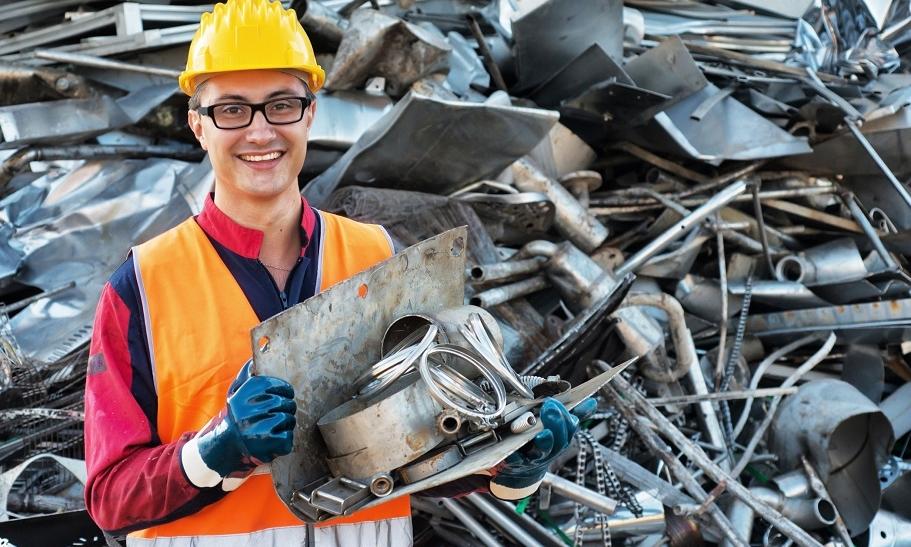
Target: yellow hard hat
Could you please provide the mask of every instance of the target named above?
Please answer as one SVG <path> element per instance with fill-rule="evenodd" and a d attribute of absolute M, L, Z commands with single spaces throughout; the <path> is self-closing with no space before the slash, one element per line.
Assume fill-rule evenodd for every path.
<path fill-rule="evenodd" d="M 312 46 L 293 9 L 284 9 L 280 3 L 267 0 L 227 0 L 227 3 L 217 3 L 212 12 L 207 12 L 202 15 L 199 27 L 190 44 L 186 68 L 179 76 L 179 88 L 188 95 L 194 94 L 200 76 L 232 71 L 264 69 L 291 70 L 303 72 L 311 92 L 316 92 L 324 84 L 325 72 L 317 63 Z"/>

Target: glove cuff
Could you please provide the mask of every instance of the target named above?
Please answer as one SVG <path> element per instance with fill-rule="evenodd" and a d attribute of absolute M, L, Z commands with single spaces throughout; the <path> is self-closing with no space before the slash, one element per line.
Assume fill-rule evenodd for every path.
<path fill-rule="evenodd" d="M 207 488 L 216 486 L 221 482 L 223 478 L 219 473 L 208 466 L 200 453 L 198 437 L 193 437 L 181 448 L 180 455 L 180 461 L 183 471 L 190 483 L 199 488 Z"/>
<path fill-rule="evenodd" d="M 543 477 L 532 484 L 525 486 L 510 486 L 491 480 L 489 488 L 490 493 L 495 497 L 502 500 L 513 501 L 525 498 L 536 492 L 543 481 Z"/>

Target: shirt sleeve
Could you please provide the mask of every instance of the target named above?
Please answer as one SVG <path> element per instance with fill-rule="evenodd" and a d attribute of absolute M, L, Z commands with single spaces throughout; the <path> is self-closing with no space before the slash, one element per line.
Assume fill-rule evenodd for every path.
<path fill-rule="evenodd" d="M 87 471 L 85 498 L 87 510 L 100 528 L 113 533 L 124 533 L 171 521 L 195 512 L 226 495 L 221 488 L 198 488 L 189 482 L 180 464 L 180 449 L 193 435 L 189 431 L 174 443 L 162 444 L 156 430 L 157 398 L 132 260 L 131 256 L 117 271 L 104 288 L 97 308 L 88 366 L 85 397 L 85 448 Z"/>

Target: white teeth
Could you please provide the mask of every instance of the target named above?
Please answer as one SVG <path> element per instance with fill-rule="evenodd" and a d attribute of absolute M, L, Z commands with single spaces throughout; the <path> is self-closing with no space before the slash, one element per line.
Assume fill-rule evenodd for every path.
<path fill-rule="evenodd" d="M 245 161 L 251 161 L 255 162 L 262 161 L 267 161 L 277 159 L 282 154 L 279 152 L 274 152 L 264 155 L 242 155 L 239 157 Z"/>

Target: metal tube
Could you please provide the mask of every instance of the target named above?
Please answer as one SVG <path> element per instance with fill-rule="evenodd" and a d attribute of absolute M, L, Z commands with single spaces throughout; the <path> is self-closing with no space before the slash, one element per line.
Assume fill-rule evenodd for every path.
<path fill-rule="evenodd" d="M 837 192 L 837 188 L 833 184 L 824 186 L 811 186 L 799 188 L 791 188 L 775 190 L 764 190 L 759 192 L 760 200 L 775 199 L 785 199 L 833 194 Z M 593 214 L 600 214 L 597 207 L 623 207 L 638 206 L 654 208 L 661 208 L 665 207 L 653 198 L 626 198 L 622 195 L 629 192 L 625 189 L 610 197 L 600 198 L 592 200 L 593 204 L 592 210 Z M 683 198 L 676 200 L 678 204 L 688 207 L 698 206 L 704 203 L 707 199 L 699 198 Z M 739 195 L 732 202 L 747 202 L 752 200 L 752 195 Z"/>
<path fill-rule="evenodd" d="M 665 293 L 637 293 L 628 295 L 621 304 L 620 308 L 642 306 L 656 307 L 668 314 L 670 332 L 676 351 L 676 369 L 670 374 L 678 379 L 686 374 L 693 366 L 698 366 L 698 358 L 692 336 L 686 325 L 683 307 L 675 298 Z"/>
<path fill-rule="evenodd" d="M 482 307 L 487 308 L 539 291 L 549 286 L 547 278 L 543 275 L 537 275 L 537 276 L 521 281 L 487 290 L 476 294 L 469 299 L 470 304 Z"/>
<path fill-rule="evenodd" d="M 762 246 L 762 250 L 766 260 L 769 271 L 772 271 L 774 268 L 769 246 L 763 215 L 761 203 L 759 196 L 759 181 L 752 185 L 752 197 L 755 217 L 758 225 L 758 229 Z"/>
<path fill-rule="evenodd" d="M 549 485 L 553 492 L 607 515 L 613 514 L 617 508 L 618 502 L 608 497 L 578 485 L 570 481 L 552 473 L 548 472 L 545 476 L 542 484 Z"/>
<path fill-rule="evenodd" d="M 512 514 L 516 514 L 521 521 L 531 530 L 537 533 L 538 537 L 543 539 L 552 547 L 565 547 L 564 543 L 549 530 L 525 513 L 516 513 L 516 507 L 509 502 L 490 497 L 491 501 L 500 507 L 506 512 Z"/>
<path fill-rule="evenodd" d="M 879 236 L 869 219 L 860 207 L 853 193 L 847 192 L 842 194 L 842 198 L 858 225 L 870 241 L 877 253 L 890 270 L 898 270 L 899 267 L 883 244 Z"/>
<path fill-rule="evenodd" d="M 694 404 L 706 401 L 737 400 L 759 397 L 763 397 L 781 395 L 788 395 L 796 393 L 798 389 L 795 387 L 779 388 L 765 388 L 752 390 L 717 392 L 713 392 L 702 394 L 653 398 L 647 399 L 650 403 L 657 406 L 678 405 Z"/>
<path fill-rule="evenodd" d="M 33 53 L 36 57 L 63 63 L 107 69 L 121 70 L 167 77 L 175 80 L 180 76 L 180 71 L 161 67 L 156 67 L 132 64 L 90 55 L 66 52 L 57 50 L 38 50 Z"/>
<path fill-rule="evenodd" d="M 672 242 L 684 236 L 688 231 L 715 211 L 723 207 L 746 190 L 747 184 L 746 180 L 738 180 L 714 196 L 701 206 L 696 209 L 688 216 L 680 220 L 626 261 L 617 269 L 616 276 L 620 278 L 636 270 L 650 258 L 664 249 Z"/>
<path fill-rule="evenodd" d="M 515 522 L 503 514 L 494 504 L 478 493 L 472 493 L 465 498 L 472 503 L 480 510 L 488 516 L 503 532 L 510 536 L 520 545 L 532 547 L 543 547 L 543 544 L 539 542 L 524 529 Z"/>
<path fill-rule="evenodd" d="M 895 176 L 860 130 L 855 120 L 846 120 L 846 125 L 854 136 L 890 183 L 907 206 L 911 207 L 911 195 L 904 186 Z"/>
<path fill-rule="evenodd" d="M 446 497 L 440 500 L 444 507 L 450 511 L 472 534 L 488 547 L 503 547 L 484 526 L 480 523 L 455 501 Z"/>
<path fill-rule="evenodd" d="M 789 519 L 805 530 L 814 530 L 835 524 L 835 509 L 831 502 L 820 498 L 815 499 L 787 498 L 781 493 L 764 487 L 754 487 L 749 489 L 750 494 L 759 500 L 780 511 L 784 517 Z M 751 537 L 755 516 L 754 510 L 742 500 L 738 499 L 732 502 L 727 513 L 729 518 L 742 537 Z M 721 547 L 730 547 L 730 543 L 724 540 Z"/>
<path fill-rule="evenodd" d="M 540 192 L 545 193 L 555 206 L 556 211 L 554 223 L 558 231 L 564 236 L 585 252 L 590 253 L 600 246 L 607 238 L 609 234 L 607 228 L 596 219 L 567 189 L 545 175 L 531 162 L 521 158 L 511 166 L 515 187 L 523 191 Z"/>
<path fill-rule="evenodd" d="M 522 275 L 536 273 L 541 270 L 547 260 L 540 257 L 530 258 L 530 259 L 510 261 L 488 264 L 480 264 L 469 269 L 469 278 L 472 283 L 484 283 L 503 280 Z"/>

